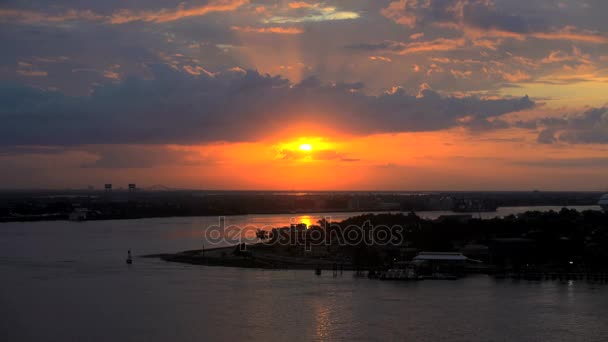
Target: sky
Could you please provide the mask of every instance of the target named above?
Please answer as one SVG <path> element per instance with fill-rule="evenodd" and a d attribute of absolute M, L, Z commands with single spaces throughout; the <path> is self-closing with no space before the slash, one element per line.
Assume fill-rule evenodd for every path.
<path fill-rule="evenodd" d="M 0 10 L 0 188 L 79 188 L 114 183 L 116 188 L 132 182 L 143 188 L 159 184 L 173 188 L 250 190 L 608 190 L 608 1 L 600 0 L 372 0 L 285 1 L 281 0 L 200 0 L 180 2 L 165 0 L 2 0 Z"/>

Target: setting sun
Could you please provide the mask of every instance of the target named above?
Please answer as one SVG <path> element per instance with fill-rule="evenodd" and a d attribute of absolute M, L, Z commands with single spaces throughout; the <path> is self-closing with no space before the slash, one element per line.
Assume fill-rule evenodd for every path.
<path fill-rule="evenodd" d="M 311 151 L 312 149 L 312 148 L 311 144 L 301 144 L 299 147 L 300 150 L 305 151 Z"/>

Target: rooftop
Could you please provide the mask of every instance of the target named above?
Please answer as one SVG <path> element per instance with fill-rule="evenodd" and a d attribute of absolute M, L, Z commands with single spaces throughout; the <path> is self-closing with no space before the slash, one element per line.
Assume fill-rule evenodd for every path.
<path fill-rule="evenodd" d="M 422 252 L 417 255 L 414 259 L 415 260 L 438 260 L 461 261 L 466 261 L 468 257 L 466 257 L 460 253 L 455 253 L 433 252 Z"/>

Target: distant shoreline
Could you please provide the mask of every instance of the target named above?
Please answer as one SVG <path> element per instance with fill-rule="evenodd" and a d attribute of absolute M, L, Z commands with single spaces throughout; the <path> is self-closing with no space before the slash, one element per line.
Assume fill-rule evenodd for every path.
<path fill-rule="evenodd" d="M 500 210 L 492 211 L 470 212 L 459 212 L 447 210 L 383 210 L 371 209 L 369 210 L 329 210 L 307 211 L 299 211 L 293 212 L 289 211 L 285 211 L 250 213 L 245 214 L 241 213 L 237 213 L 200 215 L 161 215 L 139 216 L 135 217 L 127 216 L 105 217 L 97 217 L 80 221 L 74 221 L 72 222 L 101 221 L 124 220 L 157 219 L 164 218 L 182 218 L 205 217 L 217 217 L 221 216 L 228 217 L 242 216 L 263 215 L 292 215 L 296 216 L 303 215 L 311 215 L 331 213 L 342 214 L 360 214 L 373 213 L 377 214 L 384 213 L 407 213 L 412 212 L 416 213 L 433 212 L 444 212 L 448 215 L 477 215 L 480 213 L 496 213 Z M 0 217 L 0 223 L 23 222 L 42 222 L 65 221 L 70 222 L 69 215 L 64 214 L 49 215 L 45 215 L 21 217 Z M 534 208 L 553 207 L 557 208 L 590 207 L 584 210 L 593 210 L 602 211 L 601 207 L 597 205 L 530 205 L 526 206 L 502 206 L 497 209 L 512 208 L 528 208 L 535 212 Z"/>
<path fill-rule="evenodd" d="M 389 193 L 253 193 L 225 192 L 211 193 L 201 192 L 134 192 L 72 193 L 0 193 L 0 222 L 62 221 L 114 220 L 177 217 L 205 217 L 255 215 L 295 215 L 337 213 L 427 212 L 438 211 L 448 214 L 459 213 L 486 216 L 496 210 L 504 212 L 506 208 L 563 207 L 594 207 L 600 200 L 602 194 L 594 192 L 495 192 Z"/>

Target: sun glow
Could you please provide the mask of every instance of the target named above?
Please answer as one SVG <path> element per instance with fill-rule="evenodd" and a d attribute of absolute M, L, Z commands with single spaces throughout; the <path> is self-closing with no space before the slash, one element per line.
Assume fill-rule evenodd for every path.
<path fill-rule="evenodd" d="M 303 151 L 310 151 L 312 150 L 312 146 L 313 145 L 305 143 L 307 144 L 301 144 L 299 147 L 300 150 Z"/>
<path fill-rule="evenodd" d="M 300 137 L 295 140 L 279 142 L 273 146 L 274 151 L 276 152 L 275 159 L 284 160 L 288 160 L 294 162 L 309 162 L 325 160 L 329 160 L 328 156 L 335 154 L 336 144 L 321 137 Z"/>

